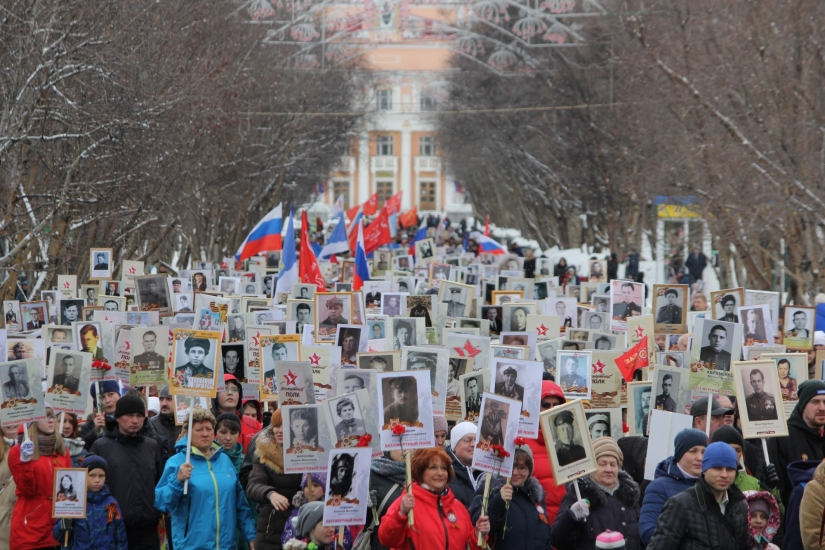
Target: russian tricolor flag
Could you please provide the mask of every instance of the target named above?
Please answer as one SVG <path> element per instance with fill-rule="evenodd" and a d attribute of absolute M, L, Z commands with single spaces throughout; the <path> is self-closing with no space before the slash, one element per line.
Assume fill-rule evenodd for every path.
<path fill-rule="evenodd" d="M 491 238 L 483 235 L 479 232 L 473 232 L 471 236 L 479 245 L 479 254 L 505 255 L 509 252 L 497 242 Z"/>
<path fill-rule="evenodd" d="M 358 227 L 357 242 L 355 252 L 355 268 L 353 278 L 353 290 L 356 291 L 360 290 L 363 286 L 364 282 L 370 279 L 369 269 L 365 249 L 363 234 L 363 222 L 362 220 L 358 222 Z"/>
<path fill-rule="evenodd" d="M 235 255 L 236 261 L 241 261 L 263 252 L 272 251 L 277 251 L 282 249 L 282 238 L 281 233 L 283 228 L 282 209 L 282 204 L 280 204 L 269 212 L 251 231 L 237 251 Z"/>

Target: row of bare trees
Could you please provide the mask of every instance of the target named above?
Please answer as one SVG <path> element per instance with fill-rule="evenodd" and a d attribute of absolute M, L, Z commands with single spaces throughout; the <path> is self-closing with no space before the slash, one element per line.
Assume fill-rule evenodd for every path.
<path fill-rule="evenodd" d="M 804 302 L 823 290 L 818 275 L 825 266 L 823 215 L 825 204 L 825 59 L 825 4 L 812 0 L 778 0 L 774 2 L 719 2 L 712 0 L 631 0 L 601 3 L 608 11 L 577 30 L 583 39 L 578 47 L 531 49 L 486 21 L 475 29 L 482 38 L 509 44 L 520 60 L 501 75 L 487 71 L 465 56 L 455 56 L 450 84 L 450 112 L 439 117 L 444 146 L 453 172 L 464 181 L 478 212 L 519 228 L 545 246 L 575 247 L 585 243 L 623 252 L 647 235 L 655 244 L 655 196 L 690 197 L 709 225 L 720 260 L 722 285 L 731 284 L 734 269 L 739 283 L 755 288 L 778 290 L 781 238 L 787 243 L 785 259 L 792 299 Z M 510 14 L 515 21 L 520 11 L 511 5 Z"/>
<path fill-rule="evenodd" d="M 335 152 L 358 121 L 358 116 L 323 116 L 358 111 L 355 98 L 360 84 L 352 65 L 296 70 L 300 50 L 287 44 L 266 44 L 266 27 L 249 23 L 249 15 L 236 3 L 213 0 L 179 0 L 119 2 L 0 0 L 0 224 L 0 265 L 4 296 L 12 295 L 25 275 L 31 291 L 52 286 L 58 273 L 77 273 L 82 280 L 87 276 L 89 247 L 114 247 L 116 260 L 141 259 L 151 263 L 167 261 L 184 268 L 189 262 L 230 256 L 260 217 L 279 202 L 298 204 L 309 201 L 337 158 Z"/>

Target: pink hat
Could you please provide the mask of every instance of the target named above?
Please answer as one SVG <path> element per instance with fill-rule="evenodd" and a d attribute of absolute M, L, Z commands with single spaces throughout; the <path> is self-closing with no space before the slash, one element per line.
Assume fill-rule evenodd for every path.
<path fill-rule="evenodd" d="M 625 541 L 623 535 L 618 532 L 613 532 L 608 530 L 597 536 L 595 547 L 599 549 L 625 549 L 626 547 Z"/>

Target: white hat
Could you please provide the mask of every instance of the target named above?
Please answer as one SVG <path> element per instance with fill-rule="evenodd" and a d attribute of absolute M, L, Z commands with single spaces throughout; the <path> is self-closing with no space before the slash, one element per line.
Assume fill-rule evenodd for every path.
<path fill-rule="evenodd" d="M 478 428 L 473 422 L 464 421 L 459 423 L 453 427 L 450 433 L 450 444 L 452 449 L 454 450 L 459 441 L 469 434 L 476 435 Z"/>
<path fill-rule="evenodd" d="M 815 331 L 814 336 L 814 345 L 825 345 L 825 332 L 821 331 Z"/>
<path fill-rule="evenodd" d="M 160 405 L 158 397 L 148 397 L 148 411 L 156 414 L 160 414 Z"/>

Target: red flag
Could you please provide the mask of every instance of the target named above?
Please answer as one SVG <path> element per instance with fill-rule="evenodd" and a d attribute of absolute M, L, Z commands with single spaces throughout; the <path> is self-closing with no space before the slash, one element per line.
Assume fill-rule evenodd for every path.
<path fill-rule="evenodd" d="M 365 253 L 368 255 L 379 248 L 379 247 L 392 241 L 389 219 L 389 215 L 385 207 L 368 227 L 364 231 L 364 241 Z M 354 251 L 354 246 L 350 248 Z"/>
<path fill-rule="evenodd" d="M 358 205 L 348 209 L 346 213 L 351 222 L 358 213 L 359 208 L 363 207 L 363 214 L 366 216 L 373 216 L 377 212 L 378 194 L 376 191 L 363 205 Z M 392 197 L 387 201 L 388 203 L 394 198 Z M 400 196 L 399 198 L 399 206 L 400 204 Z"/>
<path fill-rule="evenodd" d="M 418 225 L 418 221 L 417 208 L 414 206 L 412 209 L 398 216 L 398 222 L 405 228 L 410 227 L 414 227 Z"/>
<path fill-rule="evenodd" d="M 302 218 L 299 267 L 299 276 L 302 283 L 315 284 L 318 292 L 326 292 L 325 282 L 315 255 L 309 241 L 309 224 L 306 211 L 302 211 Z"/>
<path fill-rule="evenodd" d="M 401 205 L 402 192 L 399 192 L 388 199 L 385 204 L 384 208 L 388 210 L 388 215 L 392 215 L 400 211 Z"/>
<path fill-rule="evenodd" d="M 350 222 L 351 224 L 357 214 L 360 207 L 360 205 L 356 205 L 346 211 L 347 218 L 351 221 Z"/>
<path fill-rule="evenodd" d="M 615 360 L 615 362 L 626 382 L 632 381 L 634 372 L 638 369 L 649 366 L 648 347 L 648 337 L 646 334 L 639 342 L 626 352 Z"/>
<path fill-rule="evenodd" d="M 484 235 L 485 237 L 489 237 L 489 215 L 486 216 Z"/>

